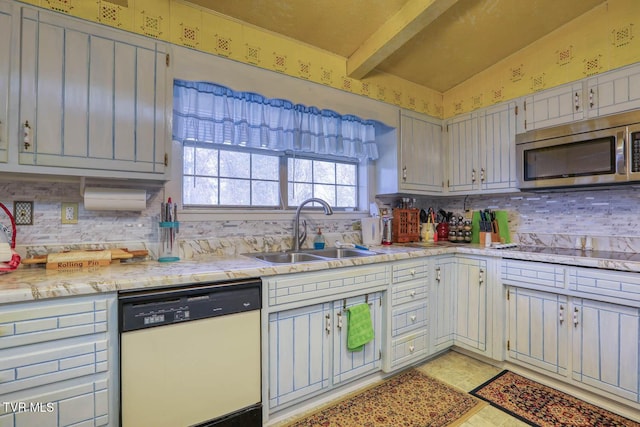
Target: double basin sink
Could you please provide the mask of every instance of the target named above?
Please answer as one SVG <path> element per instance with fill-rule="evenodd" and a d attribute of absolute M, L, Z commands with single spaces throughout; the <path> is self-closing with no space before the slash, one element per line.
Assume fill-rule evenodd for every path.
<path fill-rule="evenodd" d="M 291 252 L 248 253 L 243 255 L 274 264 L 291 264 L 307 262 L 322 261 L 327 261 L 339 259 L 372 256 L 378 254 L 372 251 L 350 248 L 327 248 L 325 249 L 310 250 Z"/>

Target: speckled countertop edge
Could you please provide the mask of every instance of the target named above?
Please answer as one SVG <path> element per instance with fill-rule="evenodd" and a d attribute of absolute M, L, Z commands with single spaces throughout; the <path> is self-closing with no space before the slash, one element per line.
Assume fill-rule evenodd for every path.
<path fill-rule="evenodd" d="M 225 281 L 293 273 L 317 271 L 333 268 L 364 265 L 452 253 L 466 254 L 555 263 L 583 267 L 591 267 L 640 273 L 640 262 L 622 261 L 586 256 L 564 256 L 484 248 L 477 245 L 457 245 L 445 244 L 420 248 L 391 245 L 371 248 L 379 254 L 373 256 L 293 264 L 269 264 L 247 256 L 199 256 L 193 259 L 169 263 L 160 263 L 155 261 L 115 264 L 90 270 L 72 271 L 53 271 L 38 267 L 22 267 L 13 272 L 0 275 L 0 304 L 126 290 L 144 289 L 187 284 Z"/>

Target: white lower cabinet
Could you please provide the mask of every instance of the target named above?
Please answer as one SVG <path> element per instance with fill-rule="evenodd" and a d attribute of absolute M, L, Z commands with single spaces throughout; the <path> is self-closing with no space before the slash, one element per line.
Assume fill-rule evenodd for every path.
<path fill-rule="evenodd" d="M 6 305 L 0 305 L 0 402 L 0 426 L 11 427 L 113 426 L 118 425 L 117 396 L 117 373 L 115 367 L 117 359 L 117 320 L 115 296 L 104 294 L 96 296 L 68 298 Z"/>
<path fill-rule="evenodd" d="M 262 365 L 269 371 L 264 378 L 268 381 L 267 393 L 268 412 L 273 413 L 327 391 L 343 383 L 379 371 L 382 365 L 382 346 L 385 339 L 385 294 L 389 281 L 388 266 L 380 264 L 371 266 L 337 269 L 324 272 L 304 273 L 269 277 L 262 280 L 266 287 L 265 295 L 267 314 L 267 340 L 263 341 L 264 351 L 268 356 L 268 362 Z M 351 307 L 363 303 L 369 304 L 375 338 L 358 351 L 348 351 L 347 346 L 348 320 L 346 310 Z"/>
<path fill-rule="evenodd" d="M 487 308 L 488 300 L 487 261 L 483 259 L 464 256 L 458 256 L 456 260 L 457 264 L 457 276 L 454 283 L 454 340 L 455 344 L 467 349 L 484 353 L 487 349 L 487 329 L 488 325 L 487 318 L 488 313 Z"/>
<path fill-rule="evenodd" d="M 640 312 L 637 290 L 640 286 L 640 280 L 635 273 L 631 273 L 565 266 L 536 262 L 503 260 L 502 283 L 508 286 L 508 325 L 507 360 L 550 375 L 556 378 L 614 399 L 624 398 L 635 407 L 640 408 Z"/>
<path fill-rule="evenodd" d="M 389 308 L 390 326 L 387 332 L 388 336 L 387 340 L 388 344 L 384 370 L 390 372 L 413 363 L 428 355 L 429 347 L 428 261 L 427 257 L 417 260 L 396 262 L 392 265 L 391 296 L 391 303 Z"/>
<path fill-rule="evenodd" d="M 570 316 L 567 297 L 552 293 L 514 287 L 508 290 L 508 333 L 507 350 L 509 359 L 535 366 L 549 372 L 563 376 L 567 376 L 568 362 L 568 329 L 566 325 L 570 320 Z"/>
<path fill-rule="evenodd" d="M 453 318 L 454 308 L 453 291 L 457 265 L 455 256 L 451 255 L 449 256 L 439 257 L 433 260 L 433 279 L 431 282 L 431 290 L 429 298 L 431 305 L 430 315 L 431 323 L 432 349 L 435 352 L 445 350 L 452 346 L 454 342 L 454 329 Z"/>
<path fill-rule="evenodd" d="M 572 300 L 570 324 L 572 328 L 572 379 L 581 383 L 636 402 L 640 402 L 639 385 L 640 357 L 640 309 L 619 305 L 576 298 Z"/>

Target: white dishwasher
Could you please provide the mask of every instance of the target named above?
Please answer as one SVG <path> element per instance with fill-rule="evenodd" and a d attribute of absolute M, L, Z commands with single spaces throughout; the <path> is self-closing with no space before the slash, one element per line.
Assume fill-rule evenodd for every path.
<path fill-rule="evenodd" d="M 157 427 L 262 426 L 260 336 L 261 281 L 257 279 L 230 283 L 200 285 L 178 289 L 123 292 L 119 295 L 120 341 L 120 377 L 121 427 L 153 426 Z"/>

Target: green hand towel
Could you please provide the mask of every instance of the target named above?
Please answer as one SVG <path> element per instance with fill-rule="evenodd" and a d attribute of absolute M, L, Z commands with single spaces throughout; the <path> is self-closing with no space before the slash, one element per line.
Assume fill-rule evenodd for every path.
<path fill-rule="evenodd" d="M 361 351 L 366 343 L 370 342 L 374 337 L 374 333 L 369 306 L 366 302 L 362 304 L 356 305 L 347 309 L 347 349 L 350 351 Z"/>

